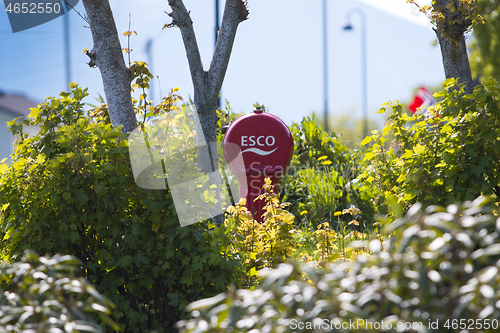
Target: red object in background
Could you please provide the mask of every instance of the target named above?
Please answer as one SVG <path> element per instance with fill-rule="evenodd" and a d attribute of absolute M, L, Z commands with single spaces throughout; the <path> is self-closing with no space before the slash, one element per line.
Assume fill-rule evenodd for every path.
<path fill-rule="evenodd" d="M 427 109 L 427 107 L 432 106 L 436 104 L 436 101 L 430 93 L 425 87 L 421 86 L 417 91 L 415 96 L 412 102 L 409 106 L 409 109 L 414 113 L 416 112 L 418 108 L 419 108 L 423 106 L 426 108 L 421 113 L 425 113 Z"/>
<path fill-rule="evenodd" d="M 224 143 L 224 157 L 231 168 L 231 163 L 238 155 L 242 154 L 245 169 L 232 168 L 231 172 L 238 178 L 240 185 L 240 197 L 243 197 L 246 191 L 247 207 L 258 221 L 262 221 L 263 207 L 267 204 L 262 200 L 253 200 L 263 193 L 262 187 L 265 183 L 264 179 L 269 177 L 274 187 L 274 192 L 278 194 L 278 183 L 290 162 L 293 154 L 294 145 L 292 135 L 285 123 L 277 117 L 261 110 L 256 110 L 253 112 L 239 117 L 229 128 L 226 133 Z"/>

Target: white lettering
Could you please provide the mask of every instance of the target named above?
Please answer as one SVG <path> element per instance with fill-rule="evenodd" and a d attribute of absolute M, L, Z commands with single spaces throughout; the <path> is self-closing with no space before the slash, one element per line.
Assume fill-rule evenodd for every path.
<path fill-rule="evenodd" d="M 270 135 L 271 136 L 264 137 L 266 136 L 258 136 L 256 139 L 256 136 L 241 136 L 241 146 L 255 146 L 256 144 L 259 146 L 264 146 L 266 145 L 270 147 L 275 145 L 276 142 L 275 137 Z"/>

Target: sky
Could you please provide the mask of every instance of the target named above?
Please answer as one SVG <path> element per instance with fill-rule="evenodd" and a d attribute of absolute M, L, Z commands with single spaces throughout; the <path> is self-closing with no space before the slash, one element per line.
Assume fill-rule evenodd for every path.
<path fill-rule="evenodd" d="M 328 82 L 329 113 L 335 116 L 350 115 L 353 119 L 361 117 L 361 17 L 354 12 L 348 18 L 346 13 L 356 7 L 364 12 L 366 19 L 368 115 L 382 127 L 385 115 L 375 114 L 384 102 L 396 100 L 408 103 L 418 85 L 439 86 L 445 79 L 439 47 L 435 43 L 435 34 L 426 18 L 404 0 L 327 0 Z M 255 103 L 264 104 L 268 110 L 290 124 L 312 113 L 323 114 L 323 77 L 322 0 L 248 0 L 249 18 L 239 25 L 229 65 L 222 89 L 222 99 L 229 102 L 234 112 L 251 112 Z M 130 38 L 131 60 L 147 61 L 155 78 L 150 96 L 157 101 L 173 87 L 178 87 L 183 98 L 192 97 L 193 91 L 188 65 L 179 29 L 173 28 L 162 30 L 163 24 L 171 22 L 165 12 L 170 10 L 166 0 L 110 0 L 123 48 L 128 46 L 128 39 L 121 34 L 130 28 L 138 33 Z M 66 90 L 63 44 L 63 19 L 59 18 L 23 32 L 12 33 L 6 13 L 0 5 L 0 91 L 25 95 L 37 102 Z M 99 69 L 87 67 L 88 57 L 82 53 L 85 48 L 93 48 L 90 30 L 82 17 L 84 10 L 81 0 L 74 11 L 69 12 L 71 80 L 89 89 L 88 103 L 94 103 L 99 94 L 104 95 Z M 214 0 L 184 0 L 186 7 L 190 10 L 204 66 L 208 69 L 214 47 Z M 342 26 L 349 20 L 353 27 L 353 31 L 343 31 Z M 152 39 L 151 58 L 146 52 L 146 43 Z M 221 0 L 220 9 L 222 18 L 223 4 Z"/>

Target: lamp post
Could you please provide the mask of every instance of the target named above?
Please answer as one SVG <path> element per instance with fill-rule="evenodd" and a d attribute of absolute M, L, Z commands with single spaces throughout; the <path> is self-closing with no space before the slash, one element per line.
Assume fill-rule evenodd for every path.
<path fill-rule="evenodd" d="M 220 25 L 219 20 L 220 22 L 219 15 L 219 0 L 215 0 L 215 41 L 214 46 L 216 46 L 217 45 L 218 35 L 220 29 Z M 218 107 L 220 110 L 221 106 L 221 102 L 220 93 L 219 91 L 218 103 Z"/>
<path fill-rule="evenodd" d="M 65 73 L 66 87 L 65 91 L 68 91 L 69 87 L 69 85 L 71 82 L 71 70 L 70 47 L 70 42 L 69 19 L 69 11 L 68 9 L 65 15 L 63 15 L 63 20 L 64 28 L 63 26 L 64 42 L 64 49 L 65 69 Z"/>
<path fill-rule="evenodd" d="M 328 106 L 329 108 L 328 101 L 328 45 L 327 40 L 328 42 L 327 35 L 327 0 L 323 0 L 322 5 L 322 12 L 323 34 L 323 83 L 324 105 L 324 128 L 328 133 Z"/>
<path fill-rule="evenodd" d="M 353 30 L 353 26 L 350 22 L 350 19 L 353 13 L 357 13 L 361 19 L 361 75 L 362 97 L 363 128 L 363 140 L 368 134 L 367 123 L 368 119 L 367 106 L 367 71 L 366 48 L 366 17 L 363 11 L 359 8 L 353 8 L 346 13 L 346 19 L 347 23 L 343 26 L 343 30 L 348 31 Z"/>
<path fill-rule="evenodd" d="M 219 23 L 219 1 L 217 0 L 215 0 L 215 45 L 217 42 L 218 34 L 219 28 L 220 30 Z"/>

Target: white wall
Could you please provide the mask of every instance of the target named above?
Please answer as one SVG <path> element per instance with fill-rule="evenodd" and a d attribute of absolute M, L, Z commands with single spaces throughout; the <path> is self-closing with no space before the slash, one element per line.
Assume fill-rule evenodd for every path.
<path fill-rule="evenodd" d="M 18 117 L 13 114 L 0 111 L 0 162 L 3 158 L 7 158 L 7 161 L 11 161 L 10 155 L 11 155 L 13 151 L 14 137 L 8 129 L 7 123 Z M 37 134 L 40 129 L 36 126 L 26 126 L 24 129 L 24 133 L 28 134 L 29 136 L 33 136 Z"/>

